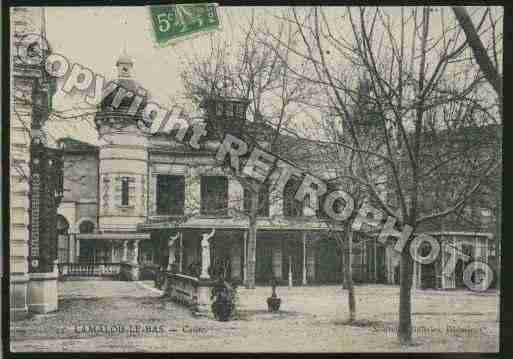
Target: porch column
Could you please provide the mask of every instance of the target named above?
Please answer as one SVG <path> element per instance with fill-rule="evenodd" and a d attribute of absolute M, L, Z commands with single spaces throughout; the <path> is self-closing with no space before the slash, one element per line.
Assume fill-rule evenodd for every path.
<path fill-rule="evenodd" d="M 168 244 L 168 249 L 169 253 L 167 271 L 171 270 L 173 265 L 175 261 L 175 252 L 174 243 L 172 243 L 171 240 Z"/>
<path fill-rule="evenodd" d="M 179 240 L 179 265 L 178 263 L 179 269 L 179 273 L 183 273 L 183 235 L 184 234 L 180 233 Z"/>
<path fill-rule="evenodd" d="M 241 248 L 240 243 L 236 242 L 231 248 L 231 278 L 240 280 L 241 274 Z"/>
<path fill-rule="evenodd" d="M 180 233 L 177 233 L 177 235 L 173 237 L 171 235 L 168 241 L 168 251 L 169 255 L 168 260 L 168 265 L 167 270 L 170 271 L 175 261 L 175 244 L 180 235 Z"/>
<path fill-rule="evenodd" d="M 139 245 L 140 240 L 134 240 L 133 244 L 134 248 L 133 247 L 134 252 L 133 259 L 133 263 L 138 263 Z"/>
<path fill-rule="evenodd" d="M 416 289 L 417 288 L 419 287 L 419 280 L 418 276 L 419 272 L 419 263 L 418 263 L 415 261 L 413 261 L 413 275 L 412 288 Z"/>
<path fill-rule="evenodd" d="M 315 281 L 315 254 L 316 254 L 312 247 L 310 245 L 310 249 L 307 253 L 307 279 L 314 281 Z"/>
<path fill-rule="evenodd" d="M 76 254 L 75 259 L 76 257 L 76 262 L 79 262 L 80 254 L 80 240 L 75 237 L 75 248 Z"/>
<path fill-rule="evenodd" d="M 123 241 L 123 245 L 122 260 L 124 262 L 126 262 L 128 258 L 128 243 L 127 241 Z"/>
<path fill-rule="evenodd" d="M 368 264 L 367 253 L 367 249 L 366 242 L 363 241 L 363 238 L 360 242 L 361 252 L 360 272 L 360 276 L 361 280 L 367 280 L 368 273 L 368 269 L 367 262 Z"/>
<path fill-rule="evenodd" d="M 280 279 L 282 278 L 282 251 L 281 244 L 280 242 L 280 246 L 273 248 L 272 255 L 272 260 L 273 274 L 275 278 Z"/>
<path fill-rule="evenodd" d="M 417 269 L 417 264 L 414 259 L 413 262 L 413 273 L 412 288 L 416 289 L 418 284 L 417 281 L 417 273 L 418 267 Z"/>
<path fill-rule="evenodd" d="M 489 242 L 488 244 L 489 238 L 487 237 L 483 237 L 484 242 L 484 246 L 482 246 L 482 254 L 483 260 L 485 263 L 489 263 L 488 254 L 489 246 Z"/>
<path fill-rule="evenodd" d="M 374 282 L 376 283 L 378 282 L 377 271 L 377 239 L 375 239 L 374 242 L 374 250 L 373 254 L 374 258 Z"/>
<path fill-rule="evenodd" d="M 74 234 L 70 233 L 68 233 L 68 258 L 67 262 L 69 263 L 73 262 L 73 247 L 72 245 L 74 241 Z"/>
<path fill-rule="evenodd" d="M 114 240 L 111 240 L 110 243 L 110 259 L 111 263 L 114 263 L 115 259 L 114 252 L 115 243 Z"/>
<path fill-rule="evenodd" d="M 462 245 L 461 241 L 457 240 L 453 235 L 454 241 L 453 257 L 454 255 L 455 259 L 458 251 L 461 253 L 463 248 Z M 457 281 L 456 277 L 457 279 L 456 271 L 454 271 L 451 281 L 451 288 L 456 288 Z M 456 263 L 457 265 L 457 260 Z"/>
<path fill-rule="evenodd" d="M 246 284 L 247 278 L 247 231 L 244 231 L 243 238 L 242 243 L 243 241 L 243 283 Z"/>
<path fill-rule="evenodd" d="M 289 255 L 289 264 L 288 281 L 288 286 L 291 287 L 292 287 L 293 283 L 292 282 L 292 256 Z"/>
<path fill-rule="evenodd" d="M 392 260 L 390 252 L 390 246 L 386 246 L 385 249 L 385 257 L 387 272 L 387 280 L 388 284 L 394 284 L 394 272 L 392 264 Z"/>
<path fill-rule="evenodd" d="M 418 265 L 418 274 L 417 272 L 418 278 L 418 286 L 419 288 L 422 284 L 422 273 L 423 269 L 421 264 L 419 262 Z"/>
<path fill-rule="evenodd" d="M 442 289 L 445 289 L 446 287 L 446 280 L 444 271 L 445 261 L 445 244 L 443 234 L 440 236 L 441 248 L 441 285 Z"/>
<path fill-rule="evenodd" d="M 302 252 L 303 256 L 302 261 L 302 284 L 305 285 L 307 284 L 307 280 L 306 261 L 306 232 L 303 232 L 302 235 Z"/>

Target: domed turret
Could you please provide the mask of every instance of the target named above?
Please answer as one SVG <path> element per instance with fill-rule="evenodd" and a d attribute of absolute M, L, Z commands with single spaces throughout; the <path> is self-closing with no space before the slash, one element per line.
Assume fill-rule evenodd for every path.
<path fill-rule="evenodd" d="M 118 59 L 116 63 L 116 65 L 118 69 L 118 77 L 121 78 L 130 78 L 132 75 L 133 65 L 133 61 L 129 55 L 125 52 L 122 53 Z"/>
<path fill-rule="evenodd" d="M 137 224 L 144 221 L 146 213 L 146 199 L 145 201 L 148 153 L 147 149 L 148 143 L 147 135 L 138 128 L 137 122 L 142 119 L 142 113 L 147 103 L 148 95 L 133 77 L 133 61 L 125 52 L 117 59 L 118 78 L 111 81 L 117 85 L 114 91 L 104 98 L 96 115 L 96 125 L 103 142 L 99 149 L 99 166 L 101 175 L 100 184 L 100 198 L 99 231 L 109 231 L 115 228 L 119 230 L 133 232 L 137 231 Z"/>
<path fill-rule="evenodd" d="M 118 86 L 112 92 L 101 101 L 99 112 L 96 115 L 96 124 L 98 129 L 108 130 L 108 128 L 115 128 L 119 129 L 128 127 L 134 127 L 137 121 L 142 118 L 142 112 L 147 103 L 149 97 L 145 90 L 133 77 L 133 69 L 134 63 L 131 57 L 124 51 L 120 56 L 116 62 L 118 78 L 111 81 Z"/>
<path fill-rule="evenodd" d="M 124 51 L 120 56 L 116 62 L 116 66 L 118 71 L 118 79 L 113 81 L 123 87 L 127 91 L 129 91 L 135 94 L 139 94 L 142 87 L 133 77 L 133 71 L 134 63 L 131 57 Z M 143 97 L 147 96 L 145 93 Z"/>

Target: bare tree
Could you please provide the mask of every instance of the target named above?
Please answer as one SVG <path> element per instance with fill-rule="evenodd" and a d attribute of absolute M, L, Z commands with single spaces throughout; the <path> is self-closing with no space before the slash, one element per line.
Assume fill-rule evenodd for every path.
<path fill-rule="evenodd" d="M 333 190 L 342 189 L 352 197 L 354 207 L 358 209 L 368 195 L 367 190 L 358 180 L 362 175 L 358 164 L 357 153 L 351 145 L 341 119 L 336 112 L 324 115 L 325 121 L 319 121 L 318 126 L 322 127 L 325 139 L 317 141 L 317 150 L 321 152 L 319 157 L 325 158 L 325 166 L 321 169 L 326 173 L 332 173 L 329 183 Z M 383 177 L 383 165 L 373 160 L 373 154 L 381 149 L 384 144 L 377 135 L 372 121 L 367 121 L 367 117 L 374 116 L 375 110 L 367 100 L 368 96 L 368 84 L 365 79 L 361 79 L 357 90 L 356 103 L 350 107 L 351 113 L 357 121 L 355 128 L 357 132 L 366 134 L 365 140 L 360 144 L 366 162 L 372 166 L 372 172 L 376 178 Z M 355 322 L 356 318 L 356 307 L 355 292 L 353 282 L 352 260 L 353 245 L 355 233 L 351 226 L 356 213 L 355 211 L 352 216 L 342 224 L 328 218 L 324 220 L 332 230 L 339 246 L 343 252 L 342 258 L 344 271 L 344 287 L 348 292 L 348 304 L 349 318 L 347 323 Z M 360 233 L 360 245 L 365 245 L 367 234 Z M 340 210 L 346 204 L 336 203 Z M 383 187 L 384 183 L 377 182 L 379 186 Z M 315 166 L 315 162 L 310 165 Z"/>
<path fill-rule="evenodd" d="M 247 101 L 249 120 L 239 126 L 234 123 L 223 123 L 223 118 L 215 124 L 210 118 L 210 133 L 215 135 L 217 141 L 222 141 L 226 131 L 238 130 L 236 136 L 251 146 L 259 146 L 272 151 L 275 155 L 288 157 L 290 149 L 285 149 L 280 144 L 280 133 L 301 111 L 305 98 L 309 96 L 309 89 L 296 77 L 291 75 L 287 65 L 287 53 L 281 58 L 271 49 L 259 45 L 257 34 L 264 25 L 255 23 L 254 13 L 247 27 L 241 30 L 244 35 L 242 40 L 235 45 L 212 37 L 210 53 L 206 57 L 189 60 L 181 74 L 187 98 L 198 104 L 209 99 L 218 99 L 235 98 Z M 255 288 L 255 272 L 257 225 L 257 218 L 260 207 L 259 196 L 265 186 L 269 186 L 272 192 L 279 191 L 271 182 L 264 184 L 226 166 L 227 170 L 240 181 L 251 197 L 249 210 L 244 212 L 248 220 L 247 268 L 246 288 Z M 285 26 L 280 26 L 277 32 L 290 37 Z M 229 51 L 235 47 L 235 54 Z"/>
<path fill-rule="evenodd" d="M 432 16 L 430 7 L 408 9 L 402 8 L 397 16 L 391 16 L 389 11 L 379 8 L 371 9 L 362 7 L 327 13 L 321 8 L 308 9 L 303 15 L 295 8 L 279 18 L 283 21 L 295 25 L 297 45 L 291 48 L 276 34 L 266 32 L 268 46 L 280 54 L 289 50 L 299 59 L 308 61 L 308 69 L 290 66 L 290 71 L 304 80 L 316 85 L 325 96 L 326 106 L 332 109 L 343 122 L 348 133 L 345 144 L 355 152 L 359 172 L 355 179 L 364 187 L 375 205 L 386 215 L 397 218 L 396 226 L 400 231 L 407 225 L 411 226 L 414 234 L 425 224 L 455 213 L 479 191 L 485 178 L 496 172 L 499 164 L 490 151 L 481 155 L 475 148 L 483 144 L 466 137 L 465 133 L 473 127 L 478 129 L 497 124 L 496 108 L 483 89 L 483 78 L 465 55 L 468 43 L 459 39 L 459 27 L 450 24 L 442 9 L 437 16 Z M 367 119 L 375 123 L 375 132 L 384 146 L 371 152 L 362 146 L 367 134 L 357 130 L 357 120 L 351 110 L 351 104 L 356 103 L 355 78 L 366 77 L 370 86 L 368 100 L 377 110 L 378 115 Z M 411 312 L 411 294 L 413 263 L 409 253 L 410 238 L 401 254 L 399 325 L 399 340 L 406 345 L 412 340 Z M 433 191 L 432 180 L 450 176 L 456 176 L 445 184 L 447 194 L 441 204 L 426 200 L 426 191 Z M 388 187 L 386 199 L 379 195 L 378 179 L 372 167 L 377 164 L 384 166 Z M 335 21 L 349 25 L 343 31 L 333 25 Z M 432 21 L 439 21 L 441 30 L 435 31 L 431 26 Z M 459 147 L 451 144 L 454 137 L 460 137 Z M 483 25 L 486 13 L 479 23 L 478 29 Z M 364 154 L 372 155 L 372 161 L 367 160 Z M 462 151 L 463 144 L 472 151 Z M 437 145 L 445 150 L 436 151 Z"/>

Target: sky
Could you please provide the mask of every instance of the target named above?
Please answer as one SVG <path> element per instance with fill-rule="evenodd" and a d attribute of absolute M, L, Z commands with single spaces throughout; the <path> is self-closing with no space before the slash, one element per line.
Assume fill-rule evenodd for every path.
<path fill-rule="evenodd" d="M 115 76 L 115 63 L 124 48 L 135 61 L 134 73 L 137 80 L 159 101 L 165 103 L 169 102 L 169 97 L 181 94 L 182 87 L 179 76 L 181 62 L 187 56 L 191 56 L 208 48 L 211 35 L 207 34 L 190 40 L 183 41 L 173 46 L 162 48 L 155 45 L 148 7 L 46 7 L 46 32 L 53 51 L 64 55 L 72 62 L 77 62 L 111 78 Z M 275 21 L 270 14 L 277 14 L 281 7 L 244 7 L 220 7 L 218 11 L 222 28 L 214 35 L 227 38 L 234 44 L 241 38 L 240 28 L 248 22 L 252 9 L 259 16 L 265 17 L 266 21 L 271 22 Z M 338 28 L 350 30 L 349 23 L 340 23 L 337 11 L 328 11 L 328 15 L 334 16 L 332 22 Z M 432 31 L 436 31 L 439 23 L 435 18 L 439 12 L 433 12 Z M 400 8 L 387 8 L 387 12 L 392 16 L 400 14 Z M 474 8 L 470 7 L 468 12 L 472 12 Z"/>
<path fill-rule="evenodd" d="M 125 50 L 134 62 L 134 77 L 150 94 L 153 100 L 171 109 L 171 99 L 180 97 L 183 89 L 179 75 L 180 71 L 180 62 L 189 57 L 208 49 L 211 35 L 207 34 L 163 48 L 156 45 L 147 7 L 46 7 L 46 34 L 53 52 L 64 55 L 72 63 L 78 63 L 91 69 L 95 73 L 102 74 L 109 80 L 117 77 L 115 62 Z M 251 13 L 250 7 L 224 7 L 218 12 L 221 26 L 215 35 L 229 38 L 233 42 L 237 42 L 240 35 L 238 30 Z M 66 132 L 78 135 L 79 139 L 95 143 L 95 135 L 90 125 L 81 120 L 50 123 L 50 131 L 57 137 L 64 136 Z M 73 107 L 73 103 L 83 103 L 83 98 L 72 98 L 59 91 L 54 98 L 54 104 L 58 110 L 66 111 Z"/>
<path fill-rule="evenodd" d="M 64 55 L 72 63 L 77 62 L 110 79 L 117 77 L 115 65 L 116 60 L 125 49 L 134 61 L 134 77 L 151 95 L 158 103 L 170 108 L 174 98 L 180 97 L 183 89 L 180 78 L 181 62 L 207 50 L 212 36 L 225 38 L 235 44 L 242 37 L 240 29 L 249 21 L 252 11 L 259 17 L 272 24 L 277 22 L 272 15 L 278 13 L 280 7 L 220 7 L 218 13 L 220 17 L 221 29 L 214 34 L 206 34 L 192 39 L 181 41 L 175 45 L 162 48 L 156 45 L 150 20 L 148 7 L 82 7 L 45 7 L 46 35 L 53 52 Z M 343 33 L 350 33 L 350 23 L 340 21 L 339 14 L 333 7 L 327 13 L 335 28 Z M 62 92 L 58 92 L 54 99 L 55 106 L 61 110 L 69 110 L 72 102 L 82 102 L 82 99 L 70 98 Z M 438 9 L 433 12 L 432 31 L 436 32 L 440 22 L 435 19 L 441 13 Z M 71 127 L 68 120 L 66 126 L 76 133 L 80 133 L 80 121 L 76 121 Z M 401 12 L 401 8 L 387 8 L 387 12 L 393 17 Z M 55 123 L 56 128 L 63 128 L 64 124 Z M 468 10 L 472 14 L 476 9 L 469 6 Z M 445 13 L 450 15 L 450 9 L 444 8 Z M 87 133 L 86 138 L 94 135 Z"/>
<path fill-rule="evenodd" d="M 137 80 L 158 100 L 165 103 L 169 101 L 169 96 L 178 95 L 182 88 L 179 77 L 180 61 L 189 56 L 208 47 L 210 35 L 207 34 L 190 40 L 183 41 L 173 46 L 161 48 L 155 45 L 148 7 L 50 7 L 46 9 L 47 28 L 47 36 L 53 51 L 64 55 L 72 61 L 77 62 L 111 78 L 115 76 L 115 63 L 125 47 L 127 52 L 134 60 L 134 73 Z M 250 9 L 239 7 L 223 7 L 219 12 L 221 25 L 219 35 L 235 40 L 240 33 L 237 29 L 243 24 L 244 19 L 250 15 Z"/>

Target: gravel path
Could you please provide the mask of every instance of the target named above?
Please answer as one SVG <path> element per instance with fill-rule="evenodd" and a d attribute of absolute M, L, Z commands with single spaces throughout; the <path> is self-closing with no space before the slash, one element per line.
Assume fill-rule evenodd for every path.
<path fill-rule="evenodd" d="M 296 287 L 278 287 L 277 292 L 283 303 L 279 314 L 268 313 L 265 300 L 270 294 L 270 287 L 258 287 L 253 290 L 240 289 L 240 320 L 220 322 L 204 318 L 194 318 L 186 308 L 161 298 L 159 292 L 145 287 L 143 283 L 103 281 L 70 281 L 59 283 L 59 311 L 45 315 L 37 315 L 25 320 L 11 323 L 11 350 L 16 351 L 48 351 L 52 352 L 71 351 L 130 352 L 146 351 L 175 352 L 207 351 L 238 352 L 285 351 L 289 352 L 388 351 L 498 351 L 498 324 L 496 320 L 497 297 L 495 293 L 478 294 L 466 291 L 415 291 L 413 303 L 413 319 L 415 330 L 415 346 L 400 347 L 394 333 L 397 317 L 399 287 L 394 286 L 368 285 L 356 287 L 357 313 L 361 326 L 350 326 L 341 324 L 347 315 L 347 293 L 338 286 Z"/>

